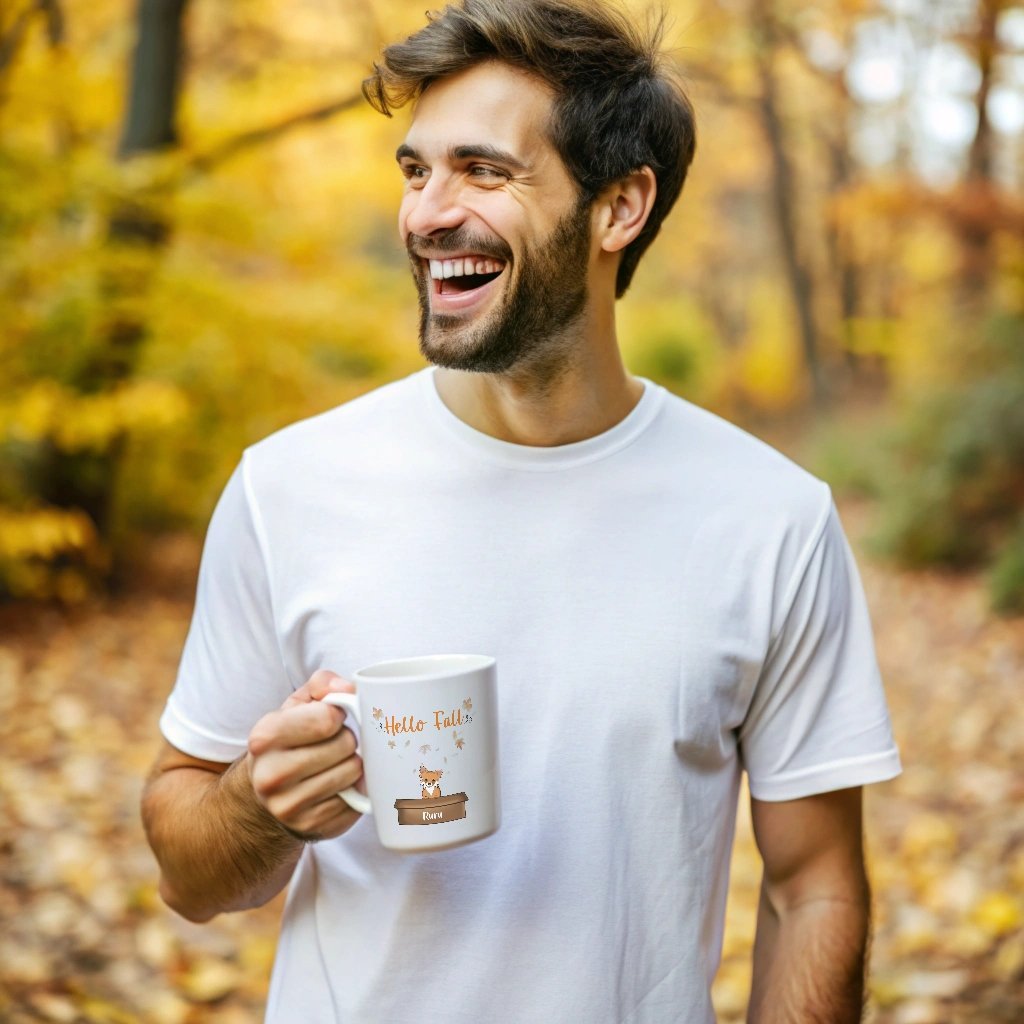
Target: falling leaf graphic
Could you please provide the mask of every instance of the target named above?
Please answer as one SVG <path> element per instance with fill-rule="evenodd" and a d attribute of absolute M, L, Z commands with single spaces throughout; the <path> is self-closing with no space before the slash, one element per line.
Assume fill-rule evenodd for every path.
<path fill-rule="evenodd" d="M 472 702 L 471 698 L 468 698 L 463 701 L 463 708 L 467 711 L 472 710 Z"/>
<path fill-rule="evenodd" d="M 373 719 L 380 719 L 382 713 L 382 709 L 374 707 L 373 710 Z"/>
<path fill-rule="evenodd" d="M 410 745 L 411 741 L 412 740 L 407 740 L 405 744 L 406 748 L 407 747 Z"/>
<path fill-rule="evenodd" d="M 423 744 L 419 749 L 420 753 L 426 754 L 430 752 L 432 748 L 429 744 Z"/>
<path fill-rule="evenodd" d="M 464 748 L 464 738 L 458 737 L 455 742 L 456 747 L 460 750 Z"/>
<path fill-rule="evenodd" d="M 389 748 L 395 748 L 396 744 L 394 740 L 389 740 Z"/>

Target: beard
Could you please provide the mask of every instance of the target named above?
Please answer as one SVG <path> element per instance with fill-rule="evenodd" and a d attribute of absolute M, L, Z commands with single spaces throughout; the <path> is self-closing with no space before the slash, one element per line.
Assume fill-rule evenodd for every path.
<path fill-rule="evenodd" d="M 503 240 L 475 237 L 460 228 L 441 238 L 425 239 L 409 235 L 407 245 L 419 296 L 420 320 L 420 351 L 429 362 L 445 368 L 482 373 L 501 373 L 551 353 L 559 338 L 581 315 L 587 302 L 587 268 L 590 244 L 589 203 L 580 198 L 539 246 L 525 250 L 515 269 L 512 263 L 512 250 Z M 468 251 L 504 261 L 503 273 L 519 272 L 507 284 L 502 302 L 476 323 L 468 323 L 459 316 L 431 313 L 430 297 L 433 281 L 414 251 L 426 248 L 445 251 Z"/>

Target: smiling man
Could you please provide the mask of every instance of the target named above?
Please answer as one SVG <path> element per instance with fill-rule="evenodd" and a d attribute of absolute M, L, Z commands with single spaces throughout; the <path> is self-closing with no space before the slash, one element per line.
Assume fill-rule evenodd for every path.
<path fill-rule="evenodd" d="M 422 353 L 433 363 L 450 369 L 495 374 L 532 367 L 536 382 L 557 378 L 586 323 L 591 240 L 589 199 L 582 196 L 550 141 L 535 129 L 550 120 L 552 91 L 536 77 L 505 64 L 488 60 L 440 82 L 422 96 L 408 140 L 397 150 L 399 164 L 408 184 L 398 219 L 420 293 Z"/>
<path fill-rule="evenodd" d="M 262 904 L 291 882 L 266 1016 L 271 1022 L 614 1021 L 706 1023 L 715 1020 L 709 992 L 720 959 L 729 857 L 743 771 L 764 868 L 753 968 L 750 1021 L 841 1024 L 860 1019 L 870 908 L 862 852 L 861 787 L 899 773 L 861 582 L 827 486 L 751 436 L 625 369 L 617 343 L 614 308 L 680 192 L 694 153 L 694 112 L 648 36 L 609 5 L 566 0 L 464 0 L 385 53 L 364 91 L 382 113 L 413 101 L 411 125 L 395 156 L 406 183 L 398 224 L 419 296 L 423 371 L 247 447 L 216 508 L 206 540 L 193 620 L 161 727 L 166 741 L 144 790 L 143 815 L 168 905 L 195 921 Z M 337 792 L 360 781 L 362 766 L 342 711 L 319 700 L 361 666 L 389 658 L 461 651 L 492 653 L 499 660 L 503 825 L 493 837 L 468 847 L 412 857 L 390 852 Z"/>

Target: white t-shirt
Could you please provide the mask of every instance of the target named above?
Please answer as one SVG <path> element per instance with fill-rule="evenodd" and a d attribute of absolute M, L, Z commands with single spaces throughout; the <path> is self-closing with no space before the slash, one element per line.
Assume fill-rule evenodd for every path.
<path fill-rule="evenodd" d="M 278 432 L 247 449 L 212 515 L 201 567 L 195 613 L 161 728 L 171 744 L 197 757 L 230 762 L 244 752 L 250 727 L 321 667 L 346 675 L 379 660 L 434 653 L 492 653 L 498 661 L 503 821 L 496 835 L 467 847 L 420 855 L 392 853 L 379 846 L 371 821 L 362 818 L 345 836 L 306 847 L 291 885 L 266 1014 L 269 1022 L 381 1022 L 714 1021 L 709 992 L 720 956 L 730 854 L 742 768 L 757 799 L 775 801 L 889 779 L 900 773 L 861 584 L 827 486 L 751 435 L 647 381 L 640 403 L 615 427 L 583 442 L 548 448 L 513 445 L 475 431 L 446 409 L 428 369 Z"/>

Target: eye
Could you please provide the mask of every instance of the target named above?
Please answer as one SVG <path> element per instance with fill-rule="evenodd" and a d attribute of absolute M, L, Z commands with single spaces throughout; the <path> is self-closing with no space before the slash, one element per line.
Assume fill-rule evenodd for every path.
<path fill-rule="evenodd" d="M 423 183 L 429 175 L 428 169 L 422 165 L 410 164 L 400 164 L 400 170 L 404 177 L 412 184 Z"/>
<path fill-rule="evenodd" d="M 497 182 L 509 180 L 509 175 L 505 172 L 493 167 L 486 165 L 477 164 L 471 166 L 468 173 L 471 178 L 481 182 Z"/>

